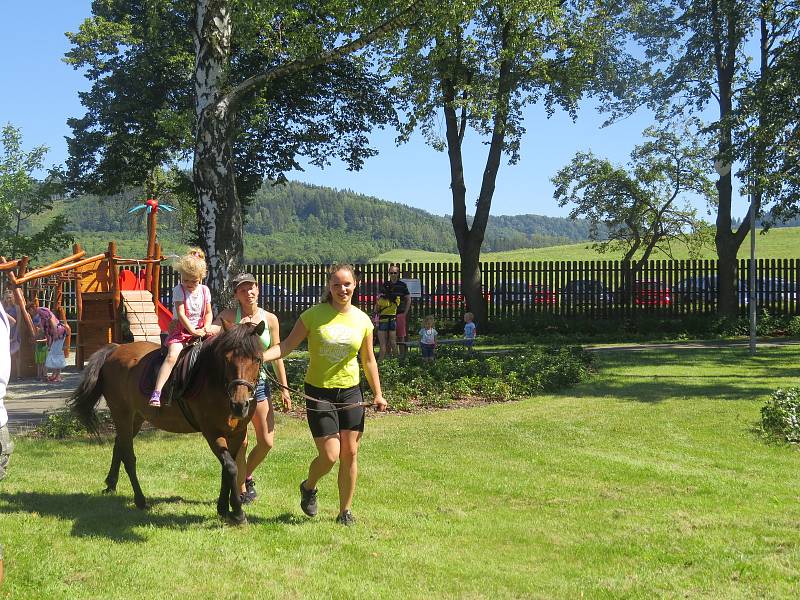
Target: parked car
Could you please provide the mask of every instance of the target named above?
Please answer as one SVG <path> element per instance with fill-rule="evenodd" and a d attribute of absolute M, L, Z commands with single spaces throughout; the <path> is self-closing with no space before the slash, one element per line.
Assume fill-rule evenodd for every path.
<path fill-rule="evenodd" d="M 668 288 L 664 282 L 654 281 L 638 281 L 633 284 L 632 298 L 634 306 L 655 306 L 659 307 L 668 306 L 672 303 L 672 296 Z"/>
<path fill-rule="evenodd" d="M 454 283 L 441 283 L 436 286 L 431 296 L 432 301 L 435 306 L 442 307 L 454 307 L 463 306 L 464 302 L 464 298 L 461 289 L 461 285 L 459 281 Z"/>
<path fill-rule="evenodd" d="M 380 295 L 384 282 L 376 280 L 367 280 L 359 283 L 356 289 L 356 296 L 357 302 L 361 309 L 367 312 L 371 311 Z"/>
<path fill-rule="evenodd" d="M 268 283 L 264 283 L 260 287 L 259 293 L 262 304 L 270 309 L 286 311 L 293 311 L 298 301 L 298 296 L 286 288 Z"/>
<path fill-rule="evenodd" d="M 492 291 L 492 299 L 495 304 L 500 307 L 505 306 L 529 306 L 532 302 L 532 290 L 530 284 L 525 282 L 513 281 L 511 282 L 500 282 L 495 285 Z"/>
<path fill-rule="evenodd" d="M 533 305 L 557 305 L 558 295 L 556 291 L 543 284 L 535 284 L 531 286 L 531 299 Z"/>
<path fill-rule="evenodd" d="M 613 302 L 613 296 L 609 289 L 600 281 L 592 280 L 573 280 L 566 284 L 561 292 L 562 301 L 572 305 L 591 305 L 595 306 L 607 304 Z"/>
<path fill-rule="evenodd" d="M 716 304 L 718 300 L 718 283 L 716 275 L 697 275 L 685 279 L 676 284 L 673 288 L 673 298 L 675 302 L 683 304 Z M 749 286 L 746 280 L 739 280 L 737 287 L 738 301 L 739 305 L 746 306 L 749 300 L 748 293 Z"/>
<path fill-rule="evenodd" d="M 755 297 L 758 305 L 762 305 L 793 302 L 797 300 L 796 284 L 785 281 L 779 278 L 770 278 L 766 279 L 760 278 L 755 281 Z"/>

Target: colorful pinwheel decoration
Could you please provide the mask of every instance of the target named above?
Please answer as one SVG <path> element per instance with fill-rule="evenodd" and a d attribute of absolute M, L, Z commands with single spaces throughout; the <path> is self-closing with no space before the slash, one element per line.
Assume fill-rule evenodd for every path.
<path fill-rule="evenodd" d="M 133 213 L 140 210 L 146 210 L 147 214 L 153 213 L 157 213 L 160 208 L 169 212 L 175 210 L 175 207 L 167 204 L 159 204 L 158 200 L 154 198 L 150 198 L 145 201 L 145 203 L 134 207 L 129 210 L 129 213 Z"/>

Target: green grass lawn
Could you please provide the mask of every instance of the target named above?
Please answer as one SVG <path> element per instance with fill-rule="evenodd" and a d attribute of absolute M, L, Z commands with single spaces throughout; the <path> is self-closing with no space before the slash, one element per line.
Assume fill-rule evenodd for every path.
<path fill-rule="evenodd" d="M 481 258 L 484 262 L 549 261 L 620 260 L 623 254 L 601 254 L 592 249 L 589 241 L 575 244 L 534 249 L 523 249 L 511 251 L 482 253 Z M 779 259 L 800 257 L 800 228 L 774 228 L 756 238 L 757 256 L 763 258 L 772 258 Z M 382 253 L 371 262 L 460 262 L 458 254 L 440 253 L 400 249 Z M 686 259 L 690 257 L 685 245 L 676 244 L 674 250 L 674 259 Z M 716 259 L 716 253 L 713 247 L 706 247 L 699 258 L 708 259 Z M 739 252 L 739 258 L 749 257 L 749 238 L 742 245 Z M 653 260 L 670 258 L 664 254 L 657 252 L 652 255 Z"/>
<path fill-rule="evenodd" d="M 9 478 L 0 484 L 0 537 L 6 548 L 6 580 L 0 598 L 386 598 L 607 597 L 796 598 L 800 589 L 800 449 L 766 442 L 753 431 L 761 403 L 774 388 L 796 383 L 800 346 L 763 349 L 752 359 L 744 349 L 657 350 L 597 353 L 598 373 L 592 381 L 560 394 L 476 408 L 403 415 L 392 414 L 369 420 L 361 456 L 361 474 L 354 509 L 359 524 L 349 529 L 335 526 L 335 477 L 328 476 L 320 486 L 320 515 L 307 520 L 298 508 L 297 486 L 312 455 L 312 444 L 303 421 L 279 417 L 276 448 L 256 475 L 260 497 L 248 510 L 248 527 L 224 527 L 214 515 L 219 468 L 200 437 L 145 433 L 137 440 L 140 480 L 153 506 L 147 513 L 135 510 L 124 472 L 116 497 L 99 494 L 111 455 L 110 443 L 19 439 Z"/>

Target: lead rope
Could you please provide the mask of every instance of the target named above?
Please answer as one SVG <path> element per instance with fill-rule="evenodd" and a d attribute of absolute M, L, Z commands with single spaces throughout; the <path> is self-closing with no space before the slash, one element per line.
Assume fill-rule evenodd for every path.
<path fill-rule="evenodd" d="M 348 410 L 353 408 L 374 406 L 374 402 L 341 403 L 328 400 L 315 398 L 308 395 L 304 392 L 284 385 L 279 382 L 276 377 L 265 370 L 264 372 L 268 379 L 280 388 L 287 390 L 291 394 L 301 396 L 306 402 L 306 411 L 315 412 L 329 412 L 332 410 Z M 325 402 L 331 405 L 330 409 L 309 408 L 308 404 L 308 399 L 317 403 Z M 337 392 L 337 399 L 338 401 L 339 392 Z"/>

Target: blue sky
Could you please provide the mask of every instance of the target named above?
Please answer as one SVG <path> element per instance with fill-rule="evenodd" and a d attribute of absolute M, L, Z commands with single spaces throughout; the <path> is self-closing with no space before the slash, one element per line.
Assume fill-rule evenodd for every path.
<path fill-rule="evenodd" d="M 64 163 L 67 153 L 65 138 L 70 132 L 65 119 L 83 115 L 77 92 L 88 88 L 88 81 L 61 60 L 69 45 L 63 32 L 75 31 L 90 12 L 90 0 L 34 0 L 23 3 L 14 2 L 4 8 L 5 23 L 15 25 L 6 29 L 0 39 L 0 81 L 4 81 L 5 93 L 0 96 L 0 122 L 21 127 L 26 149 L 43 143 L 50 148 L 47 159 L 49 165 Z M 527 132 L 522 144 L 521 161 L 513 166 L 502 163 L 491 211 L 495 215 L 534 214 L 565 217 L 569 208 L 560 208 L 553 199 L 550 178 L 580 150 L 588 150 L 619 163 L 625 162 L 631 150 L 641 139 L 641 131 L 650 124 L 649 114 L 639 114 L 605 129 L 600 128 L 603 118 L 586 105 L 575 124 L 562 112 L 547 120 L 542 106 L 531 107 L 526 114 L 525 125 Z M 290 179 L 345 189 L 420 208 L 436 214 L 450 214 L 452 210 L 447 156 L 428 147 L 420 137 L 415 137 L 410 143 L 396 147 L 394 131 L 376 131 L 371 141 L 380 150 L 379 155 L 367 161 L 362 172 L 350 172 L 339 163 L 322 170 L 311 166 L 304 172 L 287 174 Z M 478 138 L 466 139 L 465 159 L 468 202 L 475 201 L 487 150 Z M 734 207 L 734 216 L 744 216 L 747 203 L 739 200 Z"/>

